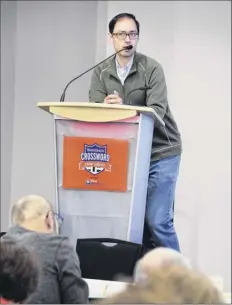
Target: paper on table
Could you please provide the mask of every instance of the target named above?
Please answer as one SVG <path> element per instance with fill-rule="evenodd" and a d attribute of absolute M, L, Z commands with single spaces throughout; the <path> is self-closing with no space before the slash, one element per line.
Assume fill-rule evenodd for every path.
<path fill-rule="evenodd" d="M 84 279 L 87 283 L 89 287 L 89 297 L 94 299 L 95 298 L 103 298 L 108 297 L 123 290 L 126 286 L 128 284 L 123 282 L 109 281 L 92 279 L 88 279 L 84 278 Z"/>

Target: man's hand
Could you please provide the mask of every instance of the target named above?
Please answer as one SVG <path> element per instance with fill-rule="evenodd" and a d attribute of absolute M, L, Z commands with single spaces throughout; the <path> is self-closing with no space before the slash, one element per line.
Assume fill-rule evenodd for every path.
<path fill-rule="evenodd" d="M 110 94 L 112 95 L 108 95 L 106 98 L 105 96 L 104 103 L 111 104 L 122 104 L 122 100 L 118 94 Z"/>

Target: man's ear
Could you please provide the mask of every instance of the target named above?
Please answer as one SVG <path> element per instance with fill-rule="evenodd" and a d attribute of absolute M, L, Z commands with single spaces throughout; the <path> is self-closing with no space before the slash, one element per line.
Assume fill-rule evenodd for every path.
<path fill-rule="evenodd" d="M 46 216 L 45 221 L 46 225 L 49 230 L 53 229 L 52 219 L 51 214 L 51 212 L 49 211 Z"/>

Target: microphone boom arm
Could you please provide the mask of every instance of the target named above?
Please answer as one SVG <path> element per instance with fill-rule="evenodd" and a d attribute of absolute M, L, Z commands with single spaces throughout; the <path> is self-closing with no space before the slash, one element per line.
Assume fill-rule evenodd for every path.
<path fill-rule="evenodd" d="M 122 49 L 111 55 L 105 59 L 101 61 L 101 62 L 90 68 L 86 71 L 76 77 L 69 82 L 66 86 L 61 96 L 60 101 L 60 102 L 64 102 L 65 97 L 65 93 L 70 84 L 77 79 L 81 77 L 90 71 L 95 68 L 102 63 L 114 56 L 118 53 L 123 51 L 125 50 L 129 50 L 133 48 L 133 47 L 134 46 L 130 45 L 126 47 L 125 47 Z"/>

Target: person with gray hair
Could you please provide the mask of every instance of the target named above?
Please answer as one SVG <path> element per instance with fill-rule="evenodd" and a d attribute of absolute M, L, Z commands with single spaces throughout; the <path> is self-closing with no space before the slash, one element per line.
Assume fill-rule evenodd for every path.
<path fill-rule="evenodd" d="M 64 220 L 58 214 L 54 212 L 51 204 L 45 198 L 35 195 L 30 195 L 22 198 L 14 204 L 11 215 L 13 225 L 2 238 L 5 240 L 10 240 L 14 239 L 18 244 L 26 247 L 36 253 L 40 266 L 40 274 L 38 286 L 36 290 L 24 303 L 30 303 L 50 304 L 54 303 L 61 304 L 88 303 L 89 291 L 88 285 L 81 277 L 80 263 L 77 254 L 67 238 L 58 234 L 59 225 Z"/>
<path fill-rule="evenodd" d="M 19 225 L 25 228 L 27 228 L 33 231 L 37 231 L 43 233 L 58 233 L 58 224 L 62 222 L 63 220 L 58 214 L 53 212 L 52 205 L 46 200 L 42 197 L 35 195 L 30 195 L 22 198 L 16 202 L 13 206 L 11 214 L 11 218 L 13 225 Z"/>
<path fill-rule="evenodd" d="M 175 250 L 168 248 L 160 247 L 154 249 L 150 251 L 140 259 L 137 263 L 135 267 L 134 274 L 134 279 L 135 283 L 142 283 L 146 282 L 149 277 L 150 272 L 152 272 L 156 269 L 165 267 L 174 266 L 180 266 L 191 270 L 191 266 L 189 260 L 186 258 L 179 252 Z"/>
<path fill-rule="evenodd" d="M 149 278 L 146 282 L 140 283 L 135 283 L 132 285 L 127 285 L 124 289 L 117 293 L 113 294 L 101 302 L 101 304 L 225 304 L 225 300 L 223 294 L 211 281 L 207 275 L 201 272 L 187 268 L 183 265 L 177 264 L 158 265 L 161 267 L 154 269 L 150 269 Z"/>

